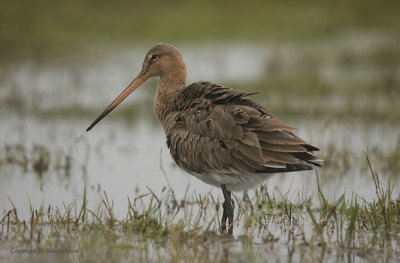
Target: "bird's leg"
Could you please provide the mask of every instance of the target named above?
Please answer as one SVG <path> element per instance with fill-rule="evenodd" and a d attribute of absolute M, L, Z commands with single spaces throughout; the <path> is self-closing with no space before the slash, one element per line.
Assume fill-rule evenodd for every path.
<path fill-rule="evenodd" d="M 222 184 L 221 187 L 224 196 L 223 211 L 222 219 L 221 224 L 221 232 L 225 234 L 227 230 L 228 235 L 232 235 L 233 233 L 233 225 L 234 207 L 234 203 L 231 197 L 231 191 L 227 191 L 226 185 Z M 228 230 L 226 227 L 226 222 L 228 218 Z"/>
<path fill-rule="evenodd" d="M 226 199 L 222 205 L 223 207 L 223 213 L 221 223 L 221 233 L 225 234 L 227 233 L 226 230 L 227 232 L 226 225 L 227 216 L 226 205 Z"/>

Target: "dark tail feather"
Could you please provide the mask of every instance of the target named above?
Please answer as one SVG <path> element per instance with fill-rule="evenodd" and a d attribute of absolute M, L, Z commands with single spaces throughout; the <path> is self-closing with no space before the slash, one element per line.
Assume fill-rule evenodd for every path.
<path fill-rule="evenodd" d="M 321 159 L 320 159 L 314 155 L 308 152 L 299 152 L 297 153 L 293 153 L 293 156 L 300 160 L 301 160 L 314 165 L 320 167 L 323 165 L 324 161 Z"/>

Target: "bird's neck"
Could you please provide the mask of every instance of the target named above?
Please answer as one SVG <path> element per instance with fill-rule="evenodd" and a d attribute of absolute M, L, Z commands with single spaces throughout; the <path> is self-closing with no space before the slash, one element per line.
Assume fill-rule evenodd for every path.
<path fill-rule="evenodd" d="M 181 91 L 185 88 L 186 84 L 186 69 L 182 68 L 181 70 L 176 70 L 160 76 L 156 93 L 154 100 L 154 108 L 158 118 L 162 123 L 165 129 L 166 122 L 169 114 L 176 109 L 177 97 Z"/>

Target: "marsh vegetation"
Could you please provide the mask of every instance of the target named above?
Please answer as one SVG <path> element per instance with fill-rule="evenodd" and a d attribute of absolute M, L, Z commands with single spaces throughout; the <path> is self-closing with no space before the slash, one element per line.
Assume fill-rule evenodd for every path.
<path fill-rule="evenodd" d="M 0 64 L 0 261 L 65 262 L 362 262 L 397 262 L 400 258 L 399 242 L 400 230 L 400 65 L 398 4 L 393 2 L 343 1 L 329 3 L 309 1 L 303 3 L 255 2 L 244 6 L 235 1 L 229 8 L 222 4 L 190 1 L 133 3 L 125 2 L 109 6 L 104 1 L 55 3 L 43 0 L 30 3 L 7 2 L 0 10 Z M 154 116 L 152 106 L 155 82 L 149 82 L 130 98 L 89 136 L 83 131 L 93 119 L 132 79 L 140 67 L 145 49 L 161 40 L 178 46 L 187 62 L 189 81 L 208 80 L 236 89 L 261 92 L 254 97 L 280 118 L 296 126 L 301 137 L 321 148 L 320 157 L 326 160 L 325 166 L 315 171 L 276 175 L 257 188 L 245 193 L 235 193 L 235 231 L 232 238 L 218 233 L 223 199 L 219 190 L 198 181 L 178 169 L 169 156 L 162 130 Z"/>

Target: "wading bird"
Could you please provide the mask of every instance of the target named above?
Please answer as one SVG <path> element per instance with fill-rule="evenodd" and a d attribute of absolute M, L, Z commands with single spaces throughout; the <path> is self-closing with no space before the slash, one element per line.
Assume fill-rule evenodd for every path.
<path fill-rule="evenodd" d="M 172 157 L 178 166 L 206 183 L 222 188 L 224 199 L 221 226 L 221 232 L 232 234 L 233 230 L 234 203 L 231 196 L 231 191 L 243 191 L 253 187 L 267 179 L 271 174 L 276 173 L 306 170 L 310 170 L 315 166 L 321 166 L 323 161 L 311 153 L 319 150 L 294 134 L 294 128 L 275 117 L 271 112 L 261 105 L 248 98 L 248 96 L 254 94 L 237 91 L 209 82 L 199 81 L 186 86 L 186 66 L 179 51 L 171 45 L 162 43 L 154 46 L 147 52 L 140 73 L 129 85 L 100 115 L 85 131 L 88 131 L 116 107 L 132 92 L 148 79 L 152 77 L 160 77 L 154 101 L 154 110 L 165 131 L 168 146 Z"/>

